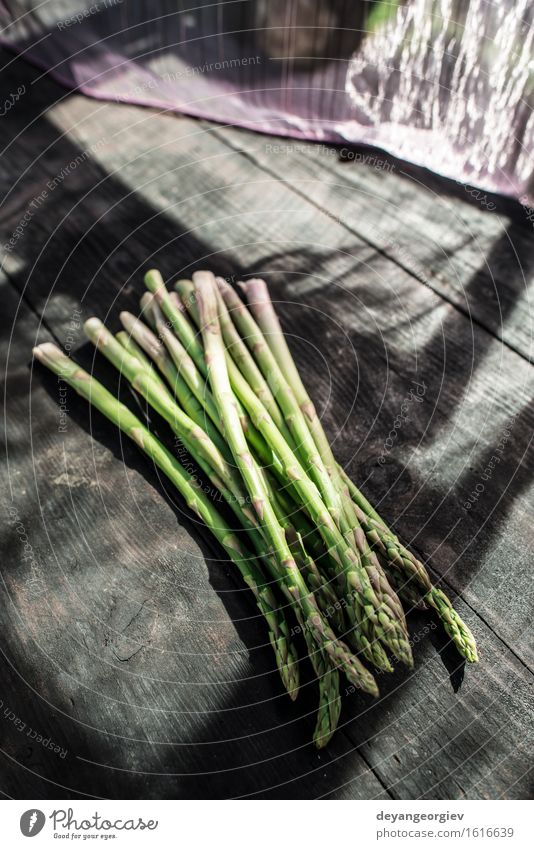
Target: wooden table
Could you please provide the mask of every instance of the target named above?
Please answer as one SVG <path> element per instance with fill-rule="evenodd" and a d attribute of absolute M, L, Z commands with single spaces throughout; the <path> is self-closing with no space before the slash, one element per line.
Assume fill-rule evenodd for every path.
<path fill-rule="evenodd" d="M 523 798 L 531 792 L 532 736 L 532 451 L 534 374 L 531 364 L 534 227 L 518 205 L 501 202 L 493 213 L 461 188 L 370 151 L 343 163 L 336 151 L 68 94 L 41 72 L 3 53 L 5 92 L 23 83 L 27 91 L 1 120 L 2 244 L 7 244 L 1 281 L 6 419 L 2 538 L 2 792 L 18 798 L 136 797 L 440 798 Z M 310 745 L 317 692 L 308 672 L 295 705 L 283 694 L 255 607 L 232 570 L 134 447 L 72 393 L 62 398 L 58 381 L 31 363 L 35 341 L 54 339 L 113 387 L 116 376 L 84 340 L 80 321 L 95 313 L 117 331 L 119 310 L 137 308 L 144 270 L 156 264 L 166 276 L 186 276 L 206 266 L 230 278 L 261 273 L 269 282 L 293 348 L 339 458 L 398 531 L 426 560 L 477 636 L 482 662 L 464 670 L 429 613 L 409 616 L 417 668 L 382 677 L 379 702 L 357 694 L 345 697 L 339 732 L 320 754 Z M 123 384 L 120 397 L 136 404 Z"/>

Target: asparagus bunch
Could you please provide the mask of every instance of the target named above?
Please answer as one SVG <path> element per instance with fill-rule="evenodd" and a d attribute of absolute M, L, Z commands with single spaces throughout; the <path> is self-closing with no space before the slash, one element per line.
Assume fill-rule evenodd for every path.
<path fill-rule="evenodd" d="M 243 285 L 249 308 L 226 282 L 208 272 L 198 272 L 169 291 L 158 271 L 149 271 L 145 278 L 147 290 L 141 300 L 141 319 L 124 312 L 119 315 L 124 329 L 114 337 L 96 317 L 84 324 L 87 336 L 157 414 L 164 418 L 205 477 L 220 493 L 226 506 L 222 514 L 204 493 L 197 476 L 191 474 L 147 427 L 97 381 L 49 343 L 35 348 L 35 356 L 119 427 L 160 468 L 215 537 L 255 596 L 256 605 L 264 618 L 282 682 L 293 700 L 299 688 L 298 660 L 288 617 L 295 616 L 319 685 L 319 703 L 314 742 L 324 747 L 334 732 L 340 715 L 340 673 L 362 691 L 377 697 L 378 687 L 369 665 L 383 671 L 392 670 L 392 656 L 411 667 L 413 662 L 402 600 L 411 607 L 433 607 L 461 655 L 470 662 L 478 660 L 474 638 L 441 589 L 434 587 L 423 564 L 403 545 L 337 463 L 312 402 L 300 378 L 263 280 L 252 280 Z"/>

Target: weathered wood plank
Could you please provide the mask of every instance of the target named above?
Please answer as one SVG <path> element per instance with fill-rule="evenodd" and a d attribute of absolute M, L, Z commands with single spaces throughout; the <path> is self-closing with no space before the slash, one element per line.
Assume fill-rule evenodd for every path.
<path fill-rule="evenodd" d="M 532 791 L 530 753 L 533 743 L 532 725 L 529 718 L 531 695 L 524 668 L 518 661 L 511 660 L 494 641 L 494 635 L 480 628 L 477 634 L 482 661 L 476 668 L 469 668 L 458 692 L 454 695 L 449 681 L 444 678 L 442 664 L 426 639 L 422 639 L 416 649 L 416 669 L 410 680 L 390 684 L 381 701 L 381 709 L 366 711 L 354 719 L 348 729 L 354 742 L 363 749 L 369 762 L 386 783 L 387 791 L 396 798 L 405 798 L 408 786 L 411 798 L 527 798 Z M 417 636 L 419 627 L 425 629 L 425 621 L 412 616 L 412 633 Z M 462 616 L 469 617 L 469 610 L 460 601 L 456 604 Z"/>
<path fill-rule="evenodd" d="M 352 151 L 353 160 L 342 161 L 334 148 L 285 140 L 271 139 L 236 129 L 215 127 L 211 131 L 236 150 L 244 152 L 252 161 L 333 216 L 346 228 L 455 305 L 471 320 L 479 323 L 528 359 L 532 359 L 534 327 L 534 226 L 521 207 L 439 179 L 435 176 L 373 151 Z"/>

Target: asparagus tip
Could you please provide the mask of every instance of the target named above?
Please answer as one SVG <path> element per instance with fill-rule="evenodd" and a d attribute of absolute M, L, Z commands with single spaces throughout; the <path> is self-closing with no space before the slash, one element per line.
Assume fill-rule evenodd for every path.
<path fill-rule="evenodd" d="M 317 731 L 314 733 L 313 740 L 315 747 L 319 750 L 325 748 L 332 737 L 334 732 L 322 734 Z"/>

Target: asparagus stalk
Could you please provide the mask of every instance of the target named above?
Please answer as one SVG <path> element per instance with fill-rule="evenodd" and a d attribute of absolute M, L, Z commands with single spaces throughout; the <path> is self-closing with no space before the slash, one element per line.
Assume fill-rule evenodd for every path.
<path fill-rule="evenodd" d="M 336 665 L 340 665 L 351 682 L 370 693 L 377 694 L 377 687 L 373 677 L 341 641 L 337 640 L 332 630 L 321 614 L 315 601 L 299 571 L 267 494 L 256 464 L 250 453 L 238 416 L 227 370 L 219 322 L 214 277 L 209 273 L 197 272 L 194 276 L 196 297 L 199 313 L 209 380 L 215 400 L 225 427 L 225 432 L 235 460 L 250 496 L 253 505 L 272 546 L 278 576 L 283 577 L 295 606 L 301 613 L 305 626 L 310 629 L 319 648 L 325 650 Z"/>
<path fill-rule="evenodd" d="M 240 524 L 248 533 L 255 550 L 258 555 L 265 558 L 270 556 L 268 548 L 255 522 L 250 520 L 249 514 L 243 510 L 240 500 L 235 497 L 232 491 L 232 482 L 219 474 L 195 449 L 194 443 L 189 443 L 186 438 L 181 438 L 186 449 L 216 489 L 220 492 L 235 514 Z M 117 339 L 130 354 L 135 357 L 148 373 L 153 376 L 154 372 L 150 361 L 126 333 L 122 332 L 117 334 Z M 160 386 L 164 393 L 168 391 L 163 381 L 159 379 Z"/>
<path fill-rule="evenodd" d="M 391 568 L 389 563 L 381 554 L 380 559 L 385 571 L 392 586 L 396 591 L 400 599 L 406 604 L 408 608 L 406 612 L 409 613 L 415 610 L 424 611 L 428 609 L 421 593 L 416 586 L 405 580 L 401 573 Z"/>
<path fill-rule="evenodd" d="M 307 545 L 311 542 L 315 556 L 328 557 L 328 552 L 322 550 L 321 546 L 312 528 L 303 528 L 302 518 L 295 514 L 296 503 L 291 504 L 291 499 L 289 495 L 285 503 L 285 514 L 293 517 L 293 521 L 297 520 L 299 531 L 304 538 Z M 181 298 L 182 305 L 191 316 L 197 327 L 199 326 L 199 320 L 193 281 L 181 279 L 176 283 L 175 287 Z M 333 604 L 333 599 L 327 603 L 325 598 L 319 595 L 318 599 L 322 610 L 331 616 L 332 607 L 334 606 L 336 612 L 333 619 L 333 623 L 338 633 L 343 633 L 344 626 L 342 615 L 338 616 L 339 601 Z M 233 361 L 227 356 L 227 364 L 232 387 L 244 399 L 242 393 L 244 383 L 237 379 Z M 378 660 L 382 669 L 391 668 L 387 659 L 381 650 L 375 646 L 375 653 L 379 655 Z M 279 481 L 283 483 L 289 494 L 294 488 L 292 484 L 284 481 L 284 472 L 278 468 L 274 468 Z M 413 592 L 406 590 L 403 594 L 413 606 L 417 604 Z M 315 590 L 318 585 L 316 578 L 311 576 L 308 571 L 307 576 Z M 229 315 L 224 303 L 219 297 L 219 314 L 221 318 L 221 305 L 225 308 L 227 316 Z M 278 489 L 277 494 L 279 498 L 283 495 L 284 490 Z M 261 394 L 257 392 L 257 397 L 261 399 Z M 291 440 L 286 437 L 286 441 L 290 444 Z M 393 571 L 393 578 L 397 573 Z M 226 338 L 230 339 L 229 333 Z M 404 582 L 400 583 L 404 586 Z"/>
<path fill-rule="evenodd" d="M 248 305 L 259 327 L 263 333 L 266 341 L 286 379 L 290 383 L 296 398 L 309 422 L 312 433 L 315 439 L 315 428 L 314 423 L 317 418 L 317 414 L 305 388 L 288 346 L 277 315 L 274 309 L 265 281 L 258 278 L 254 278 L 239 284 L 246 295 Z M 317 433 L 318 451 L 323 440 L 322 434 Z"/>
<path fill-rule="evenodd" d="M 171 356 L 179 374 L 183 374 L 189 387 L 210 418 L 224 435 L 221 421 L 211 391 L 177 336 L 166 322 L 154 296 L 150 296 L 151 302 L 150 306 L 155 328 Z M 258 453 L 263 462 L 270 464 L 272 460 L 272 455 L 263 438 L 252 424 L 240 404 L 238 409 L 242 425 L 248 440 Z M 174 293 L 168 293 L 171 300 Z M 149 301 L 145 301 L 147 308 Z"/>
<path fill-rule="evenodd" d="M 279 485 L 276 489 L 276 495 L 284 515 L 290 518 L 306 544 L 311 540 L 315 551 L 319 553 L 322 558 L 326 552 L 316 540 L 316 529 L 307 523 L 299 503 L 299 498 L 290 479 L 288 480 L 280 463 L 275 463 L 271 470 L 276 476 Z M 231 385 L 238 400 L 241 400 L 251 408 L 257 418 L 259 407 L 250 406 L 254 391 L 237 368 L 235 361 L 226 350 L 226 362 Z M 193 281 L 183 279 L 175 283 L 176 291 L 180 294 L 182 306 L 186 310 L 198 329 L 200 325 Z M 229 317 L 229 313 L 220 295 L 218 301 L 219 319 L 224 313 Z M 286 441 L 288 446 L 292 446 L 292 439 L 286 427 L 282 427 L 281 432 Z M 261 400 L 261 393 L 255 392 L 257 398 Z M 171 297 L 177 293 L 171 292 Z"/>
<path fill-rule="evenodd" d="M 128 312 L 121 312 L 120 319 L 124 327 L 131 336 L 156 364 L 165 377 L 183 409 L 207 434 L 226 460 L 231 460 L 231 455 L 223 436 L 222 425 L 214 408 L 211 393 L 202 378 L 198 375 L 193 379 L 196 385 L 196 393 L 193 392 L 174 363 L 166 347 L 144 323 Z M 251 424 L 246 414 L 242 413 L 247 433 L 247 437 L 265 462 L 270 463 L 272 459 L 272 454 L 257 431 Z M 145 298 L 141 298 L 144 314 L 155 324 L 153 310 L 153 296 L 147 292 L 148 302 Z M 218 420 L 215 422 L 206 417 L 210 415 Z M 192 362 L 184 350 L 185 356 Z"/>
<path fill-rule="evenodd" d="M 120 331 L 115 335 L 117 340 L 128 353 L 140 361 L 155 380 L 158 380 L 161 386 L 166 388 L 163 380 L 159 376 L 157 371 L 150 360 L 145 354 L 141 347 L 135 342 L 133 338 L 124 331 Z"/>
<path fill-rule="evenodd" d="M 156 332 L 169 353 L 179 374 L 183 377 L 189 388 L 217 428 L 221 429 L 221 421 L 213 397 L 195 364 L 165 319 L 154 297 L 152 297 L 151 309 Z"/>
<path fill-rule="evenodd" d="M 126 333 L 138 350 L 142 350 L 145 356 L 155 364 L 168 383 L 174 395 L 180 396 L 183 387 L 184 393 L 188 393 L 184 382 L 180 377 L 166 348 L 151 330 L 147 327 L 145 323 L 127 311 L 121 311 L 119 318 Z M 188 394 L 183 396 L 188 399 Z"/>
<path fill-rule="evenodd" d="M 323 664 L 315 669 L 319 683 L 319 692 L 320 698 L 316 726 L 313 737 L 315 744 L 318 749 L 324 748 L 332 737 L 337 727 L 341 710 L 341 703 L 339 677 L 338 670 L 329 665 L 322 672 Z"/>
<path fill-rule="evenodd" d="M 268 448 L 268 441 L 264 439 L 260 445 L 250 436 L 255 430 L 247 416 L 248 425 L 246 431 L 247 440 L 256 451 L 258 457 L 265 466 L 271 469 L 278 481 L 276 492 L 277 499 L 280 503 L 283 513 L 297 523 L 299 530 L 302 534 L 302 515 L 298 503 L 298 495 L 295 495 L 291 481 L 286 478 L 284 470 L 275 455 Z M 243 410 L 242 400 L 246 402 L 247 396 L 256 394 L 245 379 L 227 349 L 225 349 L 225 358 L 231 385 L 236 397 L 239 411 Z M 182 308 L 186 309 L 198 329 L 200 324 L 193 281 L 181 280 L 175 284 L 181 295 Z M 219 316 L 221 316 L 221 308 L 225 306 L 220 297 L 217 297 Z M 291 443 L 291 438 L 285 425 L 284 432 Z M 176 296 L 176 292 L 171 292 L 170 296 Z"/>
<path fill-rule="evenodd" d="M 323 649 L 318 647 L 314 633 L 306 623 L 299 607 L 294 607 L 294 611 L 307 645 L 308 655 L 317 679 L 319 687 L 319 706 L 317 715 L 316 726 L 313 739 L 318 749 L 327 745 L 337 727 L 341 708 L 340 685 L 339 671 L 332 657 Z M 281 586 L 288 601 L 293 605 L 293 600 L 288 584 L 282 581 Z M 271 569 L 276 571 L 272 555 L 263 554 L 263 561 L 271 564 Z"/>
<path fill-rule="evenodd" d="M 133 413 L 97 381 L 51 343 L 45 343 L 33 349 L 34 356 L 49 369 L 66 381 L 76 392 L 102 413 L 139 447 L 158 467 L 178 490 L 189 508 L 204 522 L 238 568 L 245 582 L 254 594 L 258 608 L 266 620 L 269 630 L 269 637 L 284 686 L 292 699 L 296 698 L 298 690 L 298 659 L 289 634 L 289 626 L 270 588 L 265 582 L 261 572 L 241 542 L 229 528 L 214 506 L 205 495 L 195 478 L 186 471 L 174 457 L 150 432 Z"/>
<path fill-rule="evenodd" d="M 301 538 L 294 529 L 292 523 L 296 517 L 297 506 L 289 499 L 284 499 L 282 493 L 279 489 L 275 492 L 269 484 L 269 496 L 275 509 L 279 501 L 283 502 L 277 511 L 277 515 L 288 535 L 294 533 L 292 549 L 300 570 L 316 596 L 319 608 L 329 618 L 336 633 L 340 635 L 344 635 L 345 627 L 342 607 L 331 583 L 318 570 L 313 560 L 306 552 Z M 164 339 L 167 349 L 171 352 L 175 365 L 179 372 L 183 357 L 188 357 L 176 336 L 169 330 L 169 326 L 165 324 L 163 316 L 152 295 L 148 293 L 142 299 L 141 304 L 145 312 L 152 315 L 155 327 L 159 332 L 160 339 Z M 184 299 L 189 298 L 191 304 L 195 303 L 194 284 L 190 281 L 179 281 L 182 285 L 177 284 L 177 288 Z M 209 396 L 210 392 L 204 383 L 200 395 L 197 387 L 197 396 L 202 400 Z M 216 483 L 212 472 L 211 479 L 227 499 L 228 487 L 223 491 L 221 485 Z M 261 392 L 256 384 L 256 393 L 261 399 Z M 219 313 L 221 317 L 221 307 L 225 309 L 224 304 L 219 303 Z M 247 348 L 243 344 L 245 355 L 250 356 Z M 228 332 L 226 339 L 233 339 Z M 268 480 L 264 475 L 264 482 L 268 484 Z M 231 324 L 227 311 L 227 320 Z M 283 423 L 281 415 L 278 419 Z M 234 507 L 235 501 L 230 505 Z M 209 476 L 209 471 L 204 470 Z"/>
<path fill-rule="evenodd" d="M 313 738 L 317 748 L 323 748 L 329 741 L 334 733 L 338 723 L 341 708 L 340 685 L 339 671 L 332 657 L 323 649 L 317 645 L 313 631 L 306 624 L 301 611 L 298 607 L 294 607 L 294 611 L 307 645 L 308 655 L 317 679 L 319 687 L 319 706 L 317 715 L 316 726 Z M 290 603 L 293 604 L 293 599 L 288 585 L 283 581 L 281 586 Z M 263 557 L 264 562 L 273 564 L 273 556 L 265 553 Z M 272 570 L 276 571 L 276 565 L 271 565 Z"/>
<path fill-rule="evenodd" d="M 345 624 L 342 605 L 339 601 L 334 588 L 333 579 L 329 579 L 322 574 L 312 558 L 306 550 L 302 536 L 293 523 L 300 518 L 291 502 L 289 510 L 280 496 L 280 490 L 275 490 L 266 471 L 259 467 L 259 471 L 276 516 L 286 534 L 286 538 L 302 576 L 315 596 L 320 610 L 331 623 L 334 630 L 338 636 L 345 638 Z M 304 523 L 303 518 L 297 523 L 309 537 L 309 530 Z"/>
<path fill-rule="evenodd" d="M 379 563 L 370 551 L 353 510 L 351 501 L 347 494 L 343 500 L 336 464 L 325 436 L 325 458 L 318 451 L 307 425 L 303 413 L 294 397 L 290 386 L 265 340 L 262 332 L 238 296 L 223 280 L 218 285 L 239 329 L 251 348 L 285 415 L 296 440 L 301 442 L 302 448 L 309 461 L 314 456 L 318 473 L 313 475 L 313 464 L 310 470 L 333 516 L 337 516 L 337 523 L 350 543 L 350 536 L 354 536 L 354 555 L 361 558 L 361 566 L 366 571 L 382 610 L 382 615 L 389 631 L 390 642 L 395 645 L 394 651 L 399 657 L 399 652 L 410 666 L 412 662 L 407 636 L 406 624 L 400 601 L 388 583 Z M 378 643 L 367 646 L 374 651 L 374 662 L 382 668 L 391 670 L 391 666 Z M 332 496 L 334 492 L 335 505 Z"/>
<path fill-rule="evenodd" d="M 269 444 L 273 446 L 274 453 L 281 461 L 282 469 L 273 468 L 280 480 L 292 482 L 292 486 L 308 511 L 314 521 L 319 523 L 319 528 L 327 545 L 336 548 L 336 542 L 328 535 L 330 528 L 334 533 L 335 525 L 331 520 L 322 501 L 318 490 L 301 467 L 296 456 L 282 436 L 269 415 L 238 369 L 230 356 L 226 352 L 226 363 L 232 388 Z M 369 660 L 376 666 L 384 670 L 391 671 L 391 665 L 378 639 L 374 633 L 374 626 L 365 610 L 365 602 L 358 598 L 358 577 L 352 574 L 354 566 L 344 563 L 344 572 L 339 559 L 333 553 L 332 557 L 336 568 L 343 571 L 343 592 L 348 598 L 348 615 L 354 631 L 350 636 L 350 641 Z M 196 300 L 196 295 L 185 292 L 183 303 L 198 327 L 201 327 Z M 404 649 L 405 656 L 409 656 L 409 647 L 406 639 L 407 651 Z M 339 535 L 338 539 L 344 547 L 345 543 Z"/>
<path fill-rule="evenodd" d="M 337 477 L 337 466 L 330 445 L 318 416 L 314 405 L 303 384 L 291 354 L 284 334 L 270 298 L 264 279 L 254 278 L 239 284 L 246 295 L 249 307 L 266 342 L 276 363 L 290 386 L 301 411 L 304 416 L 320 456 L 333 477 Z M 237 295 L 233 298 L 237 302 Z"/>
<path fill-rule="evenodd" d="M 342 605 L 334 589 L 333 582 L 323 575 L 318 568 L 315 562 L 306 549 L 301 536 L 289 521 L 282 521 L 288 543 L 303 577 L 312 592 L 315 596 L 320 610 L 331 623 L 336 634 L 343 639 L 347 639 L 345 632 L 346 631 Z"/>
<path fill-rule="evenodd" d="M 242 526 L 247 529 L 252 529 L 256 528 L 252 523 L 248 524 L 248 517 L 243 512 L 241 506 L 223 479 L 219 477 L 212 467 L 208 465 L 202 456 L 196 455 L 194 445 L 183 440 L 184 446 L 204 473 L 214 486 L 221 493 L 236 515 Z M 139 346 L 122 330 L 116 334 L 117 340 L 131 356 L 138 360 L 148 374 L 158 381 L 161 391 L 168 392 L 165 384 L 155 371 L 150 361 Z"/>
<path fill-rule="evenodd" d="M 224 342 L 227 350 L 249 384 L 270 414 L 272 419 L 288 441 L 292 442 L 285 424 L 283 417 L 267 383 L 245 344 L 236 329 L 222 298 L 218 298 L 218 304 L 219 318 Z M 195 297 L 194 284 L 191 280 L 182 279 L 175 283 L 175 288 L 184 304 L 188 304 L 188 310 L 193 306 Z M 223 285 L 222 278 L 215 278 Z"/>

